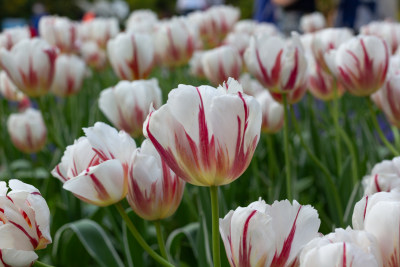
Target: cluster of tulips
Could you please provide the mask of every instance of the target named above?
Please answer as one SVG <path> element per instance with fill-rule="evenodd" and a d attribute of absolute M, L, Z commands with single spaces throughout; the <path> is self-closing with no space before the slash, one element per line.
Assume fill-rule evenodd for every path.
<path fill-rule="evenodd" d="M 18 103 L 19 113 L 10 115 L 7 122 L 9 136 L 15 147 L 26 153 L 37 153 L 46 145 L 48 132 L 41 112 L 52 111 L 35 109 L 35 103 L 50 92 L 58 99 L 77 94 L 82 86 L 84 79 L 104 70 L 109 64 L 120 81 L 115 85 L 102 91 L 98 97 L 98 107 L 114 127 L 99 121 L 82 129 L 85 135 L 66 147 L 60 162 L 50 173 L 62 182 L 62 187 L 84 202 L 101 207 L 115 205 L 132 234 L 143 248 L 158 264 L 171 267 L 175 264 L 165 249 L 159 223 L 174 214 L 182 199 L 186 183 L 210 188 L 212 213 L 212 249 L 214 266 L 220 266 L 220 239 L 222 239 L 230 265 L 239 267 L 254 266 L 284 267 L 289 266 L 400 266 L 400 157 L 378 163 L 363 180 L 364 196 L 353 208 L 352 227 L 338 228 L 326 235 L 318 234 L 321 222 L 317 211 L 310 205 L 301 205 L 293 198 L 289 136 L 289 113 L 308 91 L 319 100 L 334 102 L 333 118 L 338 149 L 349 138 L 341 127 L 338 104 L 343 93 L 367 98 L 376 128 L 383 142 L 394 156 L 400 156 L 399 151 L 383 134 L 375 117 L 373 103 L 383 111 L 391 125 L 400 127 L 400 24 L 392 22 L 374 22 L 363 27 L 358 36 L 343 28 L 326 28 L 322 14 L 311 14 L 300 21 L 304 34 L 295 33 L 285 38 L 274 25 L 247 20 L 239 21 L 240 11 L 232 6 L 216 6 L 204 11 L 196 11 L 185 16 L 161 20 L 150 10 L 135 10 L 127 20 L 125 31 L 121 32 L 116 18 L 95 18 L 89 21 L 75 22 L 63 17 L 45 16 L 39 22 L 39 37 L 32 38 L 26 28 L 5 30 L 0 35 L 0 92 L 5 99 Z M 34 250 L 45 248 L 50 242 L 50 212 L 45 200 L 35 187 L 14 179 L 7 182 L 0 182 L 0 266 L 27 266 L 40 263 Z M 272 135 L 284 127 L 285 178 L 286 199 L 268 204 L 262 199 L 231 211 L 220 220 L 218 202 L 218 187 L 232 183 L 243 174 L 251 162 L 262 132 Z M 155 66 L 161 66 L 166 73 L 178 70 L 188 64 L 191 75 L 208 80 L 212 85 L 180 85 L 169 92 L 167 102 L 163 104 L 159 80 L 150 77 Z M 140 218 L 156 223 L 160 255 L 148 245 L 128 216 L 121 202 L 125 199 Z M 331 183 L 332 174 L 311 151 L 307 151 Z M 338 173 L 342 172 L 341 154 L 337 153 L 336 160 Z M 352 164 L 354 187 L 359 181 L 359 175 Z M 330 195 L 337 200 L 337 190 L 332 186 Z"/>

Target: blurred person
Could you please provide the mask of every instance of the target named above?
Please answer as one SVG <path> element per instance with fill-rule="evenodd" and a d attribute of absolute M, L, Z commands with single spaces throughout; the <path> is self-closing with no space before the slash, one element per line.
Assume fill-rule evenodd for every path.
<path fill-rule="evenodd" d="M 255 0 L 254 5 L 254 12 L 253 19 L 262 22 L 276 23 L 276 5 L 270 0 Z"/>
<path fill-rule="evenodd" d="M 305 14 L 311 13 L 317 10 L 316 9 L 315 0 L 272 0 L 272 2 L 281 8 L 281 13 L 278 20 L 278 25 L 285 34 L 288 35 L 293 31 L 299 31 L 300 18 Z"/>

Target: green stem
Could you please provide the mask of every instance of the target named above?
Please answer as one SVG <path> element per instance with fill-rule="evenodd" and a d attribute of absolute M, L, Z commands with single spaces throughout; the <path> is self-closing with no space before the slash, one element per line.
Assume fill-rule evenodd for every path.
<path fill-rule="evenodd" d="M 394 137 L 395 143 L 395 147 L 399 148 L 400 146 L 400 137 L 399 132 L 397 127 L 393 126 L 391 126 L 391 129 Z"/>
<path fill-rule="evenodd" d="M 213 257 L 214 267 L 219 267 L 221 266 L 220 257 L 220 246 L 219 225 L 219 217 L 218 196 L 218 187 L 216 186 L 210 186 L 211 203 L 212 209 L 212 233 Z"/>
<path fill-rule="evenodd" d="M 294 113 L 293 109 L 290 109 L 292 117 L 293 124 L 295 128 L 295 130 L 300 140 L 300 142 L 303 147 L 306 151 L 308 155 L 321 170 L 325 175 L 327 183 L 328 183 L 329 187 L 325 187 L 326 190 L 327 188 L 327 193 L 329 194 L 333 193 L 333 198 L 335 202 L 337 214 L 339 221 L 340 225 L 343 225 L 343 211 L 341 201 L 335 184 L 332 176 L 330 172 L 327 168 L 315 155 L 311 150 L 309 146 L 306 144 L 302 135 Z"/>
<path fill-rule="evenodd" d="M 155 260 L 160 264 L 163 266 L 172 267 L 174 266 L 154 251 L 146 242 L 140 234 L 126 213 L 121 203 L 114 204 L 125 222 L 128 228 L 134 237 L 144 250 Z"/>
<path fill-rule="evenodd" d="M 285 160 L 286 180 L 286 187 L 287 197 L 289 201 L 293 201 L 292 189 L 291 172 L 289 154 L 289 138 L 288 134 L 289 128 L 289 121 L 288 110 L 287 98 L 286 94 L 282 94 L 284 109 L 284 127 L 283 131 L 284 137 L 284 146 Z"/>
<path fill-rule="evenodd" d="M 269 165 L 269 173 L 271 181 L 275 180 L 274 179 L 274 175 L 278 176 L 279 174 L 279 169 L 277 163 L 276 157 L 274 149 L 274 144 L 273 135 L 271 134 L 266 134 L 266 143 L 267 147 L 268 155 L 267 154 Z"/>
<path fill-rule="evenodd" d="M 54 267 L 51 265 L 49 265 L 45 263 L 38 261 L 36 261 L 33 266 L 36 267 Z"/>
<path fill-rule="evenodd" d="M 332 114 L 336 134 L 335 135 L 336 148 L 337 174 L 339 178 L 342 172 L 342 157 L 341 159 L 342 153 L 341 149 L 340 134 L 339 113 L 340 112 L 339 107 L 339 99 L 337 85 L 336 80 L 335 78 L 334 85 L 334 96 Z"/>
<path fill-rule="evenodd" d="M 356 151 L 351 140 L 345 131 L 341 128 L 340 129 L 340 134 L 348 149 L 351 155 L 352 161 L 352 170 L 353 186 L 356 186 L 359 180 L 358 173 L 357 158 Z"/>
<path fill-rule="evenodd" d="M 400 154 L 387 139 L 383 132 L 382 131 L 377 120 L 374 108 L 373 107 L 372 101 L 368 98 L 367 100 L 369 108 L 374 126 L 377 131 L 379 136 L 382 141 L 386 146 L 393 154 L 395 156 L 400 156 Z"/>
<path fill-rule="evenodd" d="M 164 242 L 163 234 L 162 232 L 160 220 L 155 220 L 154 223 L 156 230 L 158 243 L 161 254 L 167 261 L 168 259 L 168 258 Z"/>

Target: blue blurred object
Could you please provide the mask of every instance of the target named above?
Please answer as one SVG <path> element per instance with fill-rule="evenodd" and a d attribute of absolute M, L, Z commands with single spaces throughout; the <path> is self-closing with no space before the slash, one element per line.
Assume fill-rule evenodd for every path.
<path fill-rule="evenodd" d="M 4 18 L 1 22 L 1 28 L 2 30 L 10 28 L 17 27 L 26 26 L 27 24 L 26 20 L 22 18 Z"/>
<path fill-rule="evenodd" d="M 269 0 L 255 0 L 254 7 L 254 14 L 253 16 L 254 20 L 261 22 L 265 22 L 276 23 L 276 16 L 275 14 L 276 10 L 276 6 Z"/>

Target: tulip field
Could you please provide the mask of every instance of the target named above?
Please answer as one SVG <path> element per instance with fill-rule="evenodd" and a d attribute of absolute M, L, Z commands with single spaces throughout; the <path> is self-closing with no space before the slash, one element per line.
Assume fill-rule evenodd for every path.
<path fill-rule="evenodd" d="M 184 16 L 161 19 L 151 10 L 136 10 L 120 25 L 117 19 L 96 17 L 78 21 L 51 15 L 40 18 L 38 37 L 24 27 L 2 30 L 0 37 L 0 267 L 19 266 L 197 266 L 268 267 L 372 266 L 400 267 L 400 105 L 400 24 L 396 22 L 376 21 L 363 26 L 358 34 L 347 28 L 327 28 L 323 15 L 318 13 L 304 16 L 301 21 L 302 32 L 286 36 L 273 24 L 240 19 L 240 9 L 230 6 L 214 6 Z"/>

